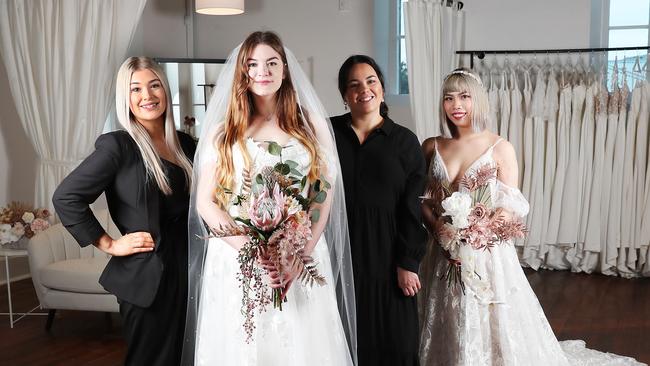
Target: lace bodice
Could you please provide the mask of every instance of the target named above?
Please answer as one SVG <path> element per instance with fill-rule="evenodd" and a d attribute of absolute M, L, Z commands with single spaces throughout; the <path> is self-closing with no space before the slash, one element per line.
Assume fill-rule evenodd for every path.
<path fill-rule="evenodd" d="M 461 174 L 464 176 L 470 176 L 476 173 L 479 168 L 487 165 L 497 168 L 494 172 L 494 176 L 489 180 L 490 190 L 494 207 L 498 207 L 506 209 L 512 212 L 516 217 L 523 217 L 527 215 L 529 210 L 529 205 L 526 199 L 518 189 L 507 185 L 500 181 L 497 176 L 498 168 L 497 164 L 493 156 L 493 150 L 503 139 L 499 139 L 491 146 L 470 165 L 466 171 Z M 457 184 L 461 177 L 457 177 L 455 182 L 451 182 L 446 165 L 438 150 L 436 140 L 433 154 L 429 168 L 429 173 L 433 184 L 438 184 L 447 183 L 461 192 L 465 191 L 468 189 Z"/>
<path fill-rule="evenodd" d="M 311 158 L 309 153 L 303 145 L 295 138 L 291 137 L 283 147 L 281 156 L 274 155 L 268 152 L 267 148 L 268 142 L 259 142 L 250 137 L 245 140 L 245 146 L 251 160 L 250 175 L 253 179 L 258 172 L 263 168 L 267 166 L 273 166 L 281 160 L 283 161 L 292 160 L 298 164 L 295 169 L 302 175 L 307 175 L 311 166 Z M 241 148 L 233 147 L 233 161 L 235 172 L 237 172 L 233 188 L 233 192 L 238 194 L 242 192 L 243 175 L 238 172 L 243 172 L 246 165 Z M 233 216 L 237 216 L 237 211 L 240 206 L 230 206 L 229 213 Z M 302 193 L 306 195 L 308 187 L 305 187 Z"/>

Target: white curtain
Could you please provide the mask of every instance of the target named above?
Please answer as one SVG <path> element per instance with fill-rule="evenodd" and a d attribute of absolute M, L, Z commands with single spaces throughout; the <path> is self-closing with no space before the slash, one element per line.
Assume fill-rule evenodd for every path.
<path fill-rule="evenodd" d="M 12 94 L 22 125 L 31 141 L 39 159 L 37 169 L 34 206 L 51 208 L 51 196 L 58 183 L 91 151 L 95 139 L 101 132 L 113 101 L 115 76 L 117 69 L 125 57 L 135 29 L 147 0 L 0 0 L 0 51 L 6 68 Z"/>
<path fill-rule="evenodd" d="M 608 85 L 606 72 L 598 66 L 589 65 L 588 54 L 576 60 L 576 55 L 549 60 L 547 56 L 538 63 L 536 56 L 528 60 L 516 55 L 509 56 L 499 64 L 491 54 L 476 66 L 488 90 L 493 122 L 491 129 L 514 144 L 521 172 L 520 187 L 532 206 L 527 219 L 529 237 L 517 243 L 522 264 L 534 268 L 561 269 L 588 273 L 595 272 L 626 277 L 650 276 L 650 163 L 649 156 L 650 90 L 645 71 L 640 69 L 639 62 L 633 68 L 634 58 L 629 58 L 610 68 Z"/>
<path fill-rule="evenodd" d="M 416 128 L 416 134 L 421 141 L 429 137 L 440 135 L 440 129 L 438 121 L 439 113 L 440 87 L 444 76 L 456 67 L 458 60 L 457 50 L 461 48 L 464 41 L 464 12 L 458 10 L 458 1 L 436 0 L 410 0 L 404 4 L 408 77 L 411 109 Z"/>

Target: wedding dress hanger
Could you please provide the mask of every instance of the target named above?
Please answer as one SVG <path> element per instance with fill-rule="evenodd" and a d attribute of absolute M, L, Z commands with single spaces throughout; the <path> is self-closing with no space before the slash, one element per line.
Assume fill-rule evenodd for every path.
<path fill-rule="evenodd" d="M 639 81 L 644 80 L 645 80 L 646 77 L 641 66 L 640 61 L 640 55 L 637 53 L 634 64 L 633 63 L 632 69 L 629 73 L 629 77 L 630 76 L 635 80 Z M 634 84 L 638 86 L 638 82 Z"/>
<path fill-rule="evenodd" d="M 640 58 L 639 54 L 637 54 L 635 60 L 635 62 L 633 66 L 632 71 L 641 73 L 642 71 L 640 63 Z"/>
<path fill-rule="evenodd" d="M 621 87 L 625 89 L 629 89 L 630 87 L 628 81 L 628 74 L 626 58 L 624 52 L 623 58 L 622 75 L 621 80 L 622 84 Z"/>
<path fill-rule="evenodd" d="M 618 55 L 616 55 L 615 58 L 614 63 L 612 67 L 612 71 L 611 88 L 612 91 L 618 89 L 618 77 L 619 73 L 618 60 Z"/>
<path fill-rule="evenodd" d="M 595 83 L 597 79 L 597 71 L 595 67 L 595 57 L 596 57 L 594 52 L 593 50 L 589 52 L 588 58 L 585 64 L 585 58 L 582 58 L 583 63 L 585 71 L 586 75 L 587 73 L 588 80 L 590 84 Z"/>

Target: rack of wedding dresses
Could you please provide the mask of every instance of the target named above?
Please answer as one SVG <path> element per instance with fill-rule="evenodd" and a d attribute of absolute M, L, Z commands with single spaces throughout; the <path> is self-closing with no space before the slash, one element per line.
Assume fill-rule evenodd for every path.
<path fill-rule="evenodd" d="M 526 57 L 505 55 L 503 61 L 485 59 L 475 65 L 488 91 L 491 115 L 489 128 L 509 140 L 515 148 L 520 168 L 520 188 L 532 206 L 527 221 L 529 236 L 517 243 L 522 265 L 534 268 L 569 269 L 575 272 L 597 272 L 628 277 L 650 276 L 650 166 L 648 137 L 650 93 L 647 77 L 647 66 L 637 57 L 632 69 L 615 61 L 611 68 L 601 67 L 604 54 L 597 58 L 593 53 L 558 56 L 545 55 Z"/>

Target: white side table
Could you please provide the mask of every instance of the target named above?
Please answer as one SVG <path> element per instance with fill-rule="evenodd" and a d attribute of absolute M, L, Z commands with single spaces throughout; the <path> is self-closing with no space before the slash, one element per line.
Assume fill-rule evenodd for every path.
<path fill-rule="evenodd" d="M 34 311 L 40 307 L 40 305 L 35 307 L 27 312 L 25 313 L 13 313 L 11 290 L 11 279 L 10 272 L 9 259 L 12 258 L 27 257 L 28 253 L 26 249 L 18 249 L 0 248 L 0 257 L 4 257 L 5 266 L 6 274 L 6 279 L 8 300 L 9 312 L 7 313 L 0 313 L 0 315 L 9 315 L 10 323 L 10 327 L 13 328 L 14 324 L 20 320 L 24 317 L 28 315 L 48 315 L 45 313 L 34 313 Z M 19 316 L 15 321 L 14 316 Z"/>

